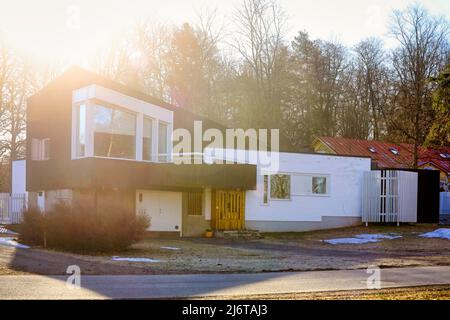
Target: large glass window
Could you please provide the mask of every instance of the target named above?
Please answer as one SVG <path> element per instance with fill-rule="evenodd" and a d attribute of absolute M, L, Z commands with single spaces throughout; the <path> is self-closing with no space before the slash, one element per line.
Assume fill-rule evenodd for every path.
<path fill-rule="evenodd" d="M 152 140 L 153 120 L 150 118 L 144 118 L 143 123 L 143 160 L 147 160 L 148 161 L 152 160 Z"/>
<path fill-rule="evenodd" d="M 94 155 L 97 156 L 119 158 L 135 159 L 136 157 L 135 143 L 136 139 L 136 115 L 119 109 L 95 105 L 94 122 Z"/>
<path fill-rule="evenodd" d="M 86 140 L 86 105 L 82 104 L 83 105 L 79 105 L 76 109 L 77 117 L 77 124 L 76 145 L 76 155 L 77 157 L 81 157 L 85 156 Z"/>
<path fill-rule="evenodd" d="M 290 199 L 291 185 L 290 176 L 288 175 L 281 174 L 277 174 L 275 175 L 271 175 L 270 178 L 270 195 L 271 199 Z"/>
<path fill-rule="evenodd" d="M 168 145 L 167 141 L 168 141 L 167 137 L 168 133 L 168 127 L 166 123 L 160 122 L 159 121 L 158 134 L 158 161 L 165 162 L 168 160 L 168 153 L 167 155 L 168 149 Z"/>

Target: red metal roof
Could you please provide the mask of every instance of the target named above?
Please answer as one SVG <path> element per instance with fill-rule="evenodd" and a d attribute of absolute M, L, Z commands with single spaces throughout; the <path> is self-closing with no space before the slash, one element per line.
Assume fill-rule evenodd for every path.
<path fill-rule="evenodd" d="M 378 168 L 407 168 L 412 166 L 413 160 L 413 145 L 404 143 L 398 144 L 388 142 L 329 137 L 320 137 L 319 139 L 338 154 L 342 155 L 363 156 L 369 156 L 377 163 Z M 426 163 L 430 163 L 448 174 L 450 171 L 450 158 L 443 158 L 441 154 L 450 154 L 450 148 L 445 148 L 435 149 L 419 147 L 419 160 L 418 165 L 420 166 Z"/>

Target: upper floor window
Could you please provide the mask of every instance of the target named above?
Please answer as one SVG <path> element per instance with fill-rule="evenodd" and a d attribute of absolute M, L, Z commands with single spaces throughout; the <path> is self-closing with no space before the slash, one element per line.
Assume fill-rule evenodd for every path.
<path fill-rule="evenodd" d="M 158 161 L 162 162 L 166 162 L 168 159 L 168 125 L 165 123 L 160 121 L 159 123 L 158 132 Z"/>
<path fill-rule="evenodd" d="M 143 160 L 149 161 L 153 160 L 152 151 L 153 153 L 153 119 L 145 117 L 143 120 L 143 139 L 142 143 L 143 155 Z"/>
<path fill-rule="evenodd" d="M 132 113 L 120 110 L 120 109 L 96 105 L 94 113 L 94 155 L 97 156 L 117 158 L 136 159 L 136 115 Z"/>
<path fill-rule="evenodd" d="M 77 121 L 76 136 L 76 148 L 75 153 L 76 151 L 76 157 L 82 157 L 86 155 L 86 106 L 87 105 L 83 104 L 76 107 L 76 117 Z"/>
<path fill-rule="evenodd" d="M 49 160 L 50 158 L 50 141 L 49 137 L 44 139 L 32 139 L 31 152 L 31 154 L 32 160 L 37 161 Z"/>

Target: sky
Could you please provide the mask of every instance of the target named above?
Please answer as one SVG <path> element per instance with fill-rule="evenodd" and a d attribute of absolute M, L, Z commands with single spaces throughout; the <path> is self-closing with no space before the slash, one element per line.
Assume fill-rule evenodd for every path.
<path fill-rule="evenodd" d="M 10 46 L 25 55 L 44 60 L 55 59 L 72 64 L 84 64 L 88 58 L 109 44 L 111 39 L 132 29 L 137 22 L 143 19 L 162 23 L 179 25 L 185 22 L 195 22 L 200 11 L 216 9 L 218 26 L 227 25 L 222 22 L 229 18 L 241 0 L 60 0 L 0 0 L 0 36 Z M 336 39 L 350 47 L 367 36 L 377 36 L 382 38 L 389 47 L 393 42 L 387 35 L 387 23 L 393 9 L 403 9 L 415 0 L 279 0 L 289 19 L 287 37 L 290 41 L 300 29 L 307 31 L 312 38 Z M 444 15 L 450 20 L 450 0 L 423 0 L 419 2 L 433 14 Z"/>

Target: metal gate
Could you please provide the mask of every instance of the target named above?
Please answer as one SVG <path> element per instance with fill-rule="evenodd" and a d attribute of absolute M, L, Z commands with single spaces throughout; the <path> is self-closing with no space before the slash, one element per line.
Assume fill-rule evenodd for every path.
<path fill-rule="evenodd" d="M 23 213 L 26 208 L 26 194 L 18 194 L 0 193 L 0 223 L 5 224 L 13 224 L 22 223 Z"/>
<path fill-rule="evenodd" d="M 362 221 L 366 223 L 370 222 L 385 223 L 417 222 L 417 185 L 418 177 L 417 173 L 412 172 L 388 170 L 365 172 L 364 176 L 362 202 Z"/>

